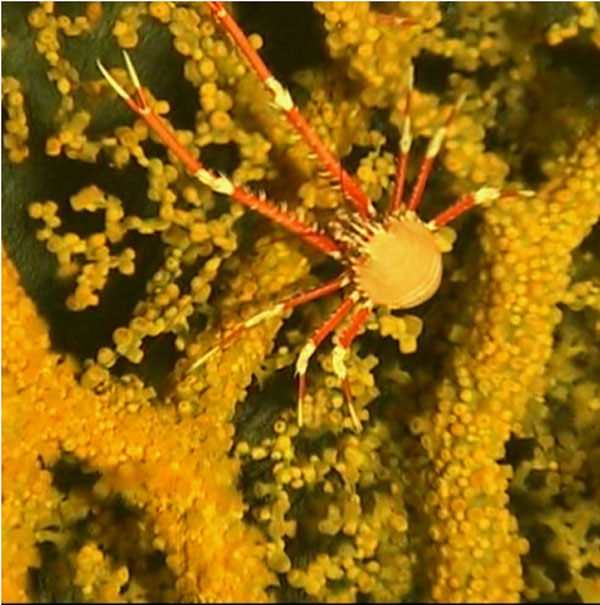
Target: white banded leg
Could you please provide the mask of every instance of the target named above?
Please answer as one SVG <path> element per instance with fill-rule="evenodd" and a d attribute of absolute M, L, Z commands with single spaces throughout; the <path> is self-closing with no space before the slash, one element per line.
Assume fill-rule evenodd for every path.
<path fill-rule="evenodd" d="M 286 310 L 291 309 L 334 292 L 343 287 L 349 283 L 349 279 L 347 275 L 343 274 L 341 276 L 308 291 L 294 296 L 277 304 L 273 307 L 260 312 L 254 315 L 234 328 L 219 344 L 213 347 L 189 366 L 185 373 L 190 373 L 202 366 L 209 359 L 216 353 L 229 345 L 245 330 L 253 327 L 264 321 L 283 314 Z"/>
<path fill-rule="evenodd" d="M 362 431 L 362 426 L 354 408 L 349 382 L 347 376 L 347 370 L 345 362 L 348 357 L 351 344 L 358 334 L 362 326 L 368 318 L 372 310 L 372 304 L 367 302 L 353 317 L 345 331 L 341 335 L 338 343 L 333 350 L 332 359 L 334 372 L 340 380 L 348 406 L 352 421 L 357 432 Z"/>
<path fill-rule="evenodd" d="M 299 426 L 303 426 L 303 411 L 302 406 L 306 388 L 306 373 L 309 361 L 313 354 L 323 341 L 339 324 L 350 311 L 354 305 L 359 300 L 360 295 L 357 291 L 353 291 L 338 307 L 331 315 L 318 329 L 301 350 L 296 365 L 296 373 L 298 376 L 298 413 L 297 417 Z"/>

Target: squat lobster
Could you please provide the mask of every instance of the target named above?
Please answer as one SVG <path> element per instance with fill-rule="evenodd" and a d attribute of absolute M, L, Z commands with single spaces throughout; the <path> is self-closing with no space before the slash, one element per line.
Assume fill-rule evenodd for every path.
<path fill-rule="evenodd" d="M 349 286 L 349 291 L 333 314 L 320 326 L 300 351 L 296 365 L 296 372 L 299 378 L 297 420 L 300 427 L 303 423 L 302 404 L 306 387 L 306 372 L 310 358 L 326 337 L 335 330 L 352 309 L 356 310 L 333 350 L 333 369 L 341 382 L 354 426 L 360 431 L 361 425 L 353 405 L 344 361 L 353 341 L 375 306 L 385 305 L 392 309 L 406 309 L 417 306 L 431 298 L 440 286 L 442 275 L 442 254 L 433 233 L 476 205 L 487 203 L 507 194 L 490 187 L 483 187 L 474 193 L 465 195 L 429 222 L 422 222 L 417 213 L 434 161 L 440 150 L 451 116 L 431 139 L 408 201 L 404 203 L 404 189 L 412 138 L 409 112 L 413 75 L 410 69 L 395 186 L 389 207 L 383 216 L 377 216 L 370 199 L 327 148 L 295 105 L 289 93 L 273 76 L 238 25 L 220 2 L 206 2 L 214 17 L 232 37 L 258 76 L 272 93 L 276 106 L 286 114 L 290 123 L 301 135 L 333 179 L 341 184 L 344 194 L 355 212 L 353 217 L 337 227 L 334 237 L 320 232 L 289 212 L 235 184 L 226 177 L 210 171 L 187 150 L 148 105 L 138 77 L 129 56 L 124 52 L 125 61 L 135 92 L 135 99 L 121 87 L 98 60 L 98 66 L 104 77 L 135 113 L 140 115 L 165 144 L 200 182 L 269 218 L 298 236 L 310 245 L 338 261 L 344 267 L 340 276 L 314 289 L 287 299 L 240 324 L 218 345 L 190 365 L 188 372 L 195 370 L 217 351 L 228 345 L 244 330 L 295 307 Z"/>

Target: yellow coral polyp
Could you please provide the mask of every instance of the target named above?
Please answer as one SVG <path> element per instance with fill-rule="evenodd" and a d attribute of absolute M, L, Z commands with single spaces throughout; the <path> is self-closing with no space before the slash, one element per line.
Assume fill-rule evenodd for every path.
<path fill-rule="evenodd" d="M 171 17 L 171 7 L 169 2 L 153 2 L 149 4 L 149 13 L 154 17 L 165 23 L 169 22 Z"/>

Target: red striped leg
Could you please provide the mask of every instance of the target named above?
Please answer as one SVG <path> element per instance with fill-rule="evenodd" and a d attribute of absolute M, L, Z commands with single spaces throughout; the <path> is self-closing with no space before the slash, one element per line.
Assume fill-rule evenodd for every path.
<path fill-rule="evenodd" d="M 400 16 L 381 13 L 376 13 L 376 18 L 379 23 L 400 26 L 414 25 L 418 23 L 416 19 L 409 17 L 400 17 Z"/>
<path fill-rule="evenodd" d="M 118 94 L 122 97 L 132 110 L 141 116 L 149 126 L 160 138 L 168 148 L 200 182 L 209 187 L 214 191 L 229 196 L 238 202 L 272 220 L 297 235 L 306 242 L 323 252 L 335 258 L 341 258 L 341 250 L 334 240 L 326 235 L 319 232 L 290 213 L 279 209 L 272 203 L 253 194 L 246 190 L 236 186 L 228 179 L 205 168 L 203 164 L 192 155 L 177 139 L 173 133 L 162 120 L 148 105 L 144 96 L 139 79 L 128 54 L 124 52 L 125 60 L 131 80 L 136 90 L 136 99 L 132 98 L 114 79 L 108 72 L 101 62 L 97 60 L 97 65 L 105 78 Z"/>
<path fill-rule="evenodd" d="M 398 161 L 395 186 L 388 211 L 389 215 L 397 212 L 400 208 L 404 191 L 409 154 L 412 143 L 412 136 L 410 118 L 410 107 L 411 97 L 414 79 L 414 71 L 412 63 L 409 68 L 408 77 L 408 83 L 405 106 L 403 113 L 403 120 L 402 133 L 400 143 L 400 151 Z"/>
<path fill-rule="evenodd" d="M 291 124 L 302 136 L 317 156 L 331 177 L 342 185 L 342 189 L 356 210 L 365 218 L 374 215 L 374 209 L 369 198 L 347 172 L 343 168 L 339 161 L 327 148 L 294 104 L 290 94 L 275 78 L 254 49 L 244 33 L 220 1 L 212 1 L 207 3 L 215 18 L 232 37 L 239 49 L 245 56 L 258 76 L 265 84 L 273 94 L 275 104 L 285 112 Z"/>
<path fill-rule="evenodd" d="M 482 187 L 474 193 L 465 195 L 452 205 L 426 224 L 429 229 L 435 230 L 449 223 L 468 211 L 476 205 L 484 205 L 497 199 L 502 198 L 521 196 L 524 197 L 531 197 L 535 195 L 534 191 L 528 190 L 509 191 L 501 192 L 495 188 L 491 187 Z"/>
<path fill-rule="evenodd" d="M 430 229 L 435 230 L 449 223 L 468 211 L 475 206 L 484 204 L 495 200 L 504 195 L 499 190 L 489 187 L 483 187 L 474 193 L 465 195 L 458 199 L 457 201 L 426 224 Z M 515 194 L 505 194 L 508 195 L 517 195 Z"/>
<path fill-rule="evenodd" d="M 279 303 L 273 307 L 258 313 L 241 323 L 232 330 L 216 345 L 195 361 L 187 368 L 186 373 L 190 373 L 199 368 L 218 351 L 223 350 L 229 346 L 246 330 L 255 326 L 264 321 L 283 314 L 287 310 L 292 309 L 303 304 L 330 294 L 347 285 L 350 281 L 347 275 L 343 275 L 307 292 L 293 296 Z"/>
<path fill-rule="evenodd" d="M 347 327 L 339 338 L 339 342 L 333 350 L 333 368 L 335 373 L 340 379 L 351 417 L 356 430 L 361 431 L 362 427 L 354 408 L 350 386 L 347 376 L 347 371 L 345 363 L 350 346 L 363 325 L 370 315 L 372 310 L 372 304 L 368 305 L 360 309 L 354 316 Z"/>
<path fill-rule="evenodd" d="M 306 372 L 310 358 L 323 341 L 339 324 L 350 311 L 360 296 L 358 292 L 354 291 L 342 302 L 334 312 L 319 328 L 304 346 L 300 352 L 296 365 L 296 373 L 298 376 L 298 424 L 301 428 L 303 424 L 303 416 L 302 405 L 306 389 Z"/>
<path fill-rule="evenodd" d="M 433 166 L 447 132 L 448 126 L 464 101 L 464 97 L 461 97 L 442 127 L 436 132 L 430 141 L 424 158 L 421 164 L 419 171 L 408 205 L 408 211 L 416 212 L 419 206 Z"/>

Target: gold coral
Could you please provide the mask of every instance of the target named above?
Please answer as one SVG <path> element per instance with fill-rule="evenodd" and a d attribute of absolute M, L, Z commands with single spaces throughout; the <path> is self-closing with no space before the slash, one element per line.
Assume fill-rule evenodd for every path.
<path fill-rule="evenodd" d="M 61 449 L 74 454 L 93 468 L 101 469 L 105 490 L 119 492 L 131 505 L 151 511 L 154 531 L 167 557 L 167 564 L 178 578 L 178 594 L 194 600 L 265 600 L 264 588 L 274 581 L 263 562 L 264 546 L 257 531 L 242 524 L 243 503 L 235 488 L 236 463 L 226 455 L 231 443 L 232 429 L 210 418 L 222 413 L 216 405 L 211 406 L 209 413 L 197 419 L 179 419 L 174 408 L 150 406 L 143 387 L 113 385 L 102 395 L 96 396 L 75 381 L 73 364 L 48 350 L 49 342 L 47 330 L 19 285 L 16 271 L 3 251 L 2 259 L 3 385 L 3 583 L 4 597 L 9 600 L 26 601 L 26 569 L 40 565 L 35 545 L 37 533 L 49 525 L 61 523 L 56 511 L 61 497 L 52 486 L 48 468 L 57 462 Z M 31 432 L 32 440 L 22 441 L 24 431 Z"/>
<path fill-rule="evenodd" d="M 569 288 L 570 255 L 598 214 L 598 134 L 582 135 L 578 153 L 543 165 L 552 180 L 533 199 L 506 200 L 485 212 L 481 242 L 485 258 L 478 282 L 468 282 L 462 308 L 450 307 L 449 341 L 458 345 L 443 375 L 429 380 L 438 390 L 413 402 L 399 396 L 392 404 L 414 410 L 412 415 L 399 413 L 421 437 L 422 451 L 378 419 L 375 399 L 381 386 L 376 364 L 399 385 L 411 379 L 403 367 L 383 353 L 362 358 L 354 348 L 348 361 L 349 376 L 363 422 L 375 417 L 361 437 L 348 437 L 341 429 L 341 398 L 329 355 L 323 355 L 307 405 L 307 427 L 318 437 L 329 433 L 329 446 L 309 456 L 295 426 L 283 411 L 273 421 L 273 436 L 236 444 L 240 462 L 225 458 L 233 440 L 230 419 L 253 374 L 286 367 L 300 336 L 295 329 L 285 329 L 285 344 L 259 368 L 271 346 L 280 321 L 256 328 L 198 377 L 182 379 L 177 369 L 171 407 L 149 407 L 150 392 L 137 380 L 122 385 L 108 373 L 118 354 L 139 362 L 143 341 L 173 327 L 179 345 L 193 359 L 215 341 L 214 330 L 190 340 L 185 326 L 190 306 L 174 281 L 199 258 L 206 259 L 189 292 L 195 304 L 207 302 L 222 262 L 239 276 L 226 280 L 229 293 L 221 300 L 224 322 L 235 322 L 308 273 L 309 263 L 296 247 L 269 236 L 257 245 L 251 267 L 235 256 L 234 211 L 211 223 L 212 196 L 182 181 L 177 165 L 143 155 L 148 132 L 138 123 L 96 141 L 86 135 L 91 114 L 73 110 L 80 85 L 97 96 L 107 89 L 98 83 L 82 83 L 71 64 L 63 58 L 62 35 L 75 36 L 96 26 L 103 10 L 98 2 L 87 6 L 86 21 L 55 16 L 51 2 L 32 10 L 29 24 L 39 31 L 36 47 L 49 63 L 49 75 L 61 97 L 57 128 L 46 144 L 47 155 L 96 162 L 102 149 L 118 168 L 134 162 L 148 171 L 148 198 L 160 208 L 161 240 L 170 249 L 135 314 L 81 376 L 86 387 L 108 389 L 97 397 L 74 383 L 79 369 L 48 351 L 48 337 L 16 283 L 13 268 L 3 262 L 4 308 L 5 449 L 4 588 L 16 599 L 25 599 L 25 571 L 41 565 L 34 545 L 47 535 L 39 531 L 57 522 L 56 511 L 62 498 L 32 452 L 39 452 L 47 468 L 59 458 L 59 445 L 104 473 L 95 490 L 118 492 L 151 515 L 149 523 L 178 580 L 179 598 L 265 598 L 264 588 L 278 577 L 318 598 L 355 598 L 360 591 L 378 600 L 400 598 L 418 583 L 419 557 L 430 565 L 431 596 L 438 599 L 539 597 L 556 588 L 539 564 L 527 562 L 526 525 L 507 511 L 508 488 L 527 491 L 526 479 L 539 464 L 547 464 L 547 483 L 539 502 L 549 503 L 559 484 L 581 481 L 580 434 L 573 432 L 545 433 L 533 461 L 512 467 L 500 463 L 509 434 L 531 435 L 545 425 L 533 412 L 545 392 L 544 364 L 551 353 L 553 328 L 561 319 L 556 307 L 561 301 L 575 309 L 597 309 L 597 283 L 587 278 Z M 558 112 L 531 114 L 523 98 L 537 70 L 530 51 L 543 39 L 551 46 L 586 29 L 597 46 L 597 13 L 590 3 L 577 3 L 574 15 L 541 32 L 530 5 L 466 5 L 457 17 L 462 38 L 453 37 L 438 26 L 443 15 L 437 2 L 391 7 L 392 14 L 417 20 L 413 29 L 380 22 L 367 3 L 318 3 L 329 31 L 327 41 L 333 57 L 348 60 L 350 80 L 359 84 L 359 97 L 348 95 L 339 65 L 329 73 L 306 72 L 302 80 L 311 95 L 305 111 L 323 136 L 342 156 L 355 145 L 382 146 L 383 135 L 369 126 L 372 106 L 390 108 L 390 122 L 400 126 L 404 67 L 423 50 L 449 58 L 465 73 L 486 65 L 503 67 L 487 90 L 474 78 L 452 74 L 450 87 L 468 86 L 473 99 L 451 129 L 442 162 L 454 178 L 449 189 L 456 193 L 482 181 L 502 185 L 509 167 L 520 167 L 523 154 L 514 142 L 529 118 L 533 120 L 528 146 L 561 155 L 568 144 L 564 131 L 589 132 L 585 112 L 572 110 L 562 123 Z M 192 129 L 177 133 L 192 149 L 234 141 L 242 158 L 233 176 L 240 182 L 264 179 L 290 196 L 279 180 L 271 142 L 286 148 L 301 178 L 299 212 L 313 217 L 315 208 L 335 208 L 341 201 L 317 176 L 305 150 L 293 140 L 261 91 L 200 9 L 155 2 L 122 11 L 112 31 L 121 47 L 134 45 L 146 14 L 169 27 L 177 51 L 185 57 L 184 77 L 197 88 L 201 110 Z M 577 590 L 591 600 L 598 594 L 597 583 L 584 576 L 584 561 L 596 560 L 586 534 L 595 509 L 575 491 L 571 498 L 582 522 L 573 527 L 573 511 L 551 510 L 543 521 L 558 532 L 550 553 L 568 562 L 573 577 L 560 586 L 561 591 Z M 123 568 L 111 568 L 95 541 L 78 549 L 75 583 L 99 598 L 116 595 L 127 582 Z M 594 401 L 593 380 L 583 379 L 575 385 L 555 367 L 569 368 L 582 339 L 573 331 L 575 342 L 552 352 L 553 396 L 572 403 L 583 426 L 591 411 L 581 401 Z M 275 463 L 254 487 L 259 503 L 244 495 L 268 542 L 240 521 L 244 506 L 234 484 L 241 463 L 246 469 L 266 460 Z M 439 95 L 415 90 L 412 113 L 416 135 L 430 135 L 449 109 Z M 359 162 L 358 177 L 375 198 L 384 193 L 392 161 L 376 150 Z M 367 327 L 398 339 L 402 351 L 415 351 L 421 326 L 382 314 Z M 75 254 L 82 254 L 81 241 L 64 235 L 51 241 L 65 275 L 77 275 Z M 515 134 L 503 156 L 485 151 L 485 134 L 495 128 L 502 105 L 506 129 Z M 426 506 L 413 516 L 402 458 L 420 470 Z M 319 543 L 306 565 L 290 554 L 296 536 L 310 530 Z M 531 41 L 516 43 L 509 26 L 511 12 L 532 25 Z M 49 242 L 59 219 L 58 204 L 30 210 L 48 220 L 44 237 Z M 298 511 L 298 496 L 306 487 L 316 491 L 314 520 Z M 149 235 L 153 230 L 135 217 L 114 214 L 110 233 L 118 237 L 121 220 Z M 241 106 L 253 108 L 260 132 L 243 129 Z M 231 551 L 240 548 L 253 575 L 234 577 L 241 563 Z M 428 541 L 417 542 L 423 509 L 429 514 Z M 214 545 L 216 558 L 210 562 L 199 547 L 200 537 Z M 174 203 L 180 193 L 193 210 L 183 213 Z M 585 557 L 573 558 L 573 544 L 586 544 Z M 456 284 L 474 267 L 454 270 Z M 213 469 L 223 476 L 226 485 L 214 485 Z M 85 275 L 100 290 L 101 274 Z M 373 502 L 357 492 L 374 489 Z M 416 383 L 431 370 L 414 371 Z M 557 90 L 548 86 L 543 92 L 554 99 Z M 134 259 L 123 258 L 127 274 Z M 105 248 L 96 237 L 90 248 Z M 23 455 L 23 436 L 31 450 Z M 108 593 L 96 592 L 103 581 Z"/>

